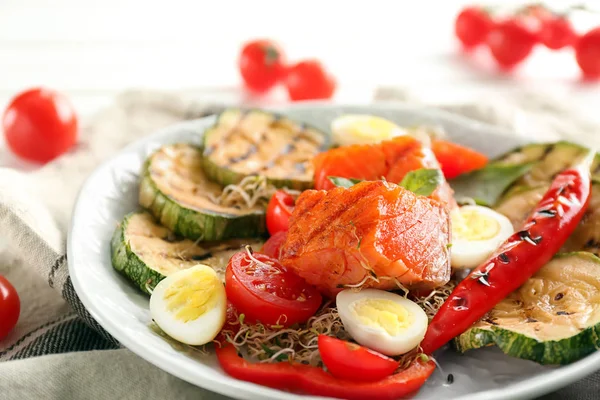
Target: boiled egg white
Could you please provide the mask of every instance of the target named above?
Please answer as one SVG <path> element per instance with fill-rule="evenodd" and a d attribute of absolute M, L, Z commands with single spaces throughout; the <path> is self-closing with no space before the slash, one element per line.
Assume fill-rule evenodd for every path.
<path fill-rule="evenodd" d="M 406 131 L 389 120 L 377 116 L 358 114 L 348 114 L 337 118 L 331 122 L 331 129 L 333 136 L 334 145 L 343 146 L 357 144 L 375 144 L 392 138 L 398 136 L 405 135 Z"/>
<path fill-rule="evenodd" d="M 451 266 L 456 269 L 473 269 L 482 263 L 508 238 L 514 233 L 513 225 L 507 217 L 489 208 L 476 205 L 469 205 L 455 209 L 451 214 L 452 239 L 451 254 Z"/>
<path fill-rule="evenodd" d="M 424 337 L 428 324 L 428 318 L 424 310 L 415 303 L 397 294 L 376 289 L 365 289 L 358 291 L 347 289 L 340 292 L 336 298 L 338 312 L 346 330 L 357 343 L 386 355 L 394 356 L 406 353 L 418 346 Z"/>
<path fill-rule="evenodd" d="M 155 288 L 150 299 L 150 310 L 152 318 L 161 329 L 172 338 L 189 345 L 201 345 L 212 341 L 217 335 L 225 323 L 226 315 L 226 295 L 224 286 L 213 269 L 205 265 L 198 265 L 191 268 L 179 271 L 163 279 Z"/>

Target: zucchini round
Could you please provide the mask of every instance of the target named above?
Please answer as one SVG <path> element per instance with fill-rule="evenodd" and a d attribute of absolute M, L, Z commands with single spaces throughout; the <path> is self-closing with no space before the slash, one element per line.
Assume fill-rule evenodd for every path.
<path fill-rule="evenodd" d="M 578 163 L 589 151 L 589 149 L 578 144 L 564 141 L 554 143 L 534 144 L 530 144 L 513 150 L 500 157 L 495 161 L 502 164 L 518 164 L 535 163 L 530 170 L 514 183 L 514 187 L 536 187 L 545 185 L 549 185 L 555 176 L 562 171 Z M 591 167 L 592 179 L 600 181 L 600 155 L 597 155 Z M 511 195 L 513 190 L 509 190 L 506 195 Z"/>
<path fill-rule="evenodd" d="M 494 208 L 498 212 L 507 217 L 512 223 L 515 230 L 516 231 L 520 230 L 520 228 L 527 219 L 535 207 L 540 201 L 549 187 L 545 185 L 543 186 L 533 187 L 533 188 L 524 186 L 511 188 L 510 194 L 504 196 Z"/>
<path fill-rule="evenodd" d="M 327 148 L 329 138 L 325 133 L 278 115 L 258 110 L 229 109 L 220 114 L 215 125 L 204 133 L 204 141 L 203 164 L 206 175 L 209 179 L 222 185 L 237 184 L 245 177 L 253 175 L 261 175 L 266 177 L 270 183 L 277 187 L 286 187 L 290 189 L 303 190 L 313 187 L 313 171 L 312 160 L 315 155 Z"/>
<path fill-rule="evenodd" d="M 153 214 L 160 223 L 177 234 L 190 239 L 207 241 L 234 238 L 260 237 L 266 233 L 265 210 L 263 206 L 257 204 L 251 208 L 245 207 L 227 207 L 216 204 L 214 200 L 223 192 L 223 188 L 207 179 L 202 168 L 202 150 L 196 147 L 188 144 L 175 144 L 162 147 L 149 157 L 143 169 L 139 195 L 139 204 Z"/>
<path fill-rule="evenodd" d="M 577 360 L 595 351 L 600 345 L 600 259 L 592 254 L 585 252 L 560 254 L 542 268 L 521 287 L 497 305 L 485 318 L 454 340 L 455 347 L 461 352 L 489 345 L 496 345 L 505 353 L 511 356 L 530 360 L 543 364 L 567 364 Z"/>
<path fill-rule="evenodd" d="M 206 243 L 203 247 L 188 239 L 179 238 L 166 228 L 159 225 L 153 217 L 146 212 L 135 212 L 127 215 L 115 231 L 111 242 L 112 262 L 113 267 L 131 281 L 144 292 L 149 294 L 160 281 L 170 274 L 183 269 L 189 268 L 200 263 L 213 267 L 220 277 L 224 281 L 224 272 L 230 257 L 247 244 L 258 248 L 262 246 L 262 242 L 234 240 L 213 244 Z"/>

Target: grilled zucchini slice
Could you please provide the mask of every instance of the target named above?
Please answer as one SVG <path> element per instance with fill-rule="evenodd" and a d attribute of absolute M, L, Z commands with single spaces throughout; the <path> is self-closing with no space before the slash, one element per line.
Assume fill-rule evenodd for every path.
<path fill-rule="evenodd" d="M 143 169 L 139 195 L 139 204 L 153 214 L 160 223 L 178 235 L 194 240 L 212 241 L 233 238 L 242 238 L 259 237 L 266 233 L 264 204 L 257 204 L 251 207 L 229 207 L 218 205 L 215 201 L 223 191 L 223 187 L 207 179 L 202 168 L 202 149 L 188 144 L 175 144 L 162 147 L 148 158 Z"/>
<path fill-rule="evenodd" d="M 313 172 L 312 160 L 316 154 L 326 149 L 329 141 L 328 136 L 322 132 L 284 117 L 263 111 L 257 110 L 244 111 L 239 109 L 230 109 L 222 113 L 218 118 L 216 124 L 204 133 L 204 169 L 208 179 L 223 185 L 236 184 L 248 175 L 264 175 L 275 187 L 286 187 L 290 189 L 304 190 L 313 187 Z"/>
<path fill-rule="evenodd" d="M 534 144 L 527 145 L 513 150 L 498 158 L 495 162 L 502 164 L 525 164 L 535 162 L 531 169 L 518 180 L 513 186 L 518 188 L 523 187 L 536 187 L 545 185 L 549 185 L 555 176 L 562 171 L 578 163 L 590 151 L 586 147 L 573 143 L 564 141 L 554 143 Z M 596 155 L 595 159 L 591 168 L 592 174 L 592 179 L 600 182 L 600 155 Z M 513 191 L 508 191 L 506 195 L 511 195 Z"/>
<path fill-rule="evenodd" d="M 115 231 L 111 242 L 112 262 L 113 267 L 131 281 L 144 292 L 149 294 L 160 281 L 170 274 L 180 270 L 189 268 L 200 263 L 213 267 L 223 281 L 226 266 L 231 256 L 245 245 L 253 246 L 258 249 L 262 246 L 262 242 L 251 240 L 234 240 L 217 243 L 204 243 L 200 245 L 191 240 L 178 237 L 166 228 L 159 225 L 155 219 L 147 212 L 134 212 L 127 215 Z"/>
<path fill-rule="evenodd" d="M 558 255 L 541 269 L 520 288 L 498 304 L 485 318 L 454 340 L 455 347 L 461 352 L 485 346 L 496 345 L 506 354 L 544 364 L 567 364 L 577 360 L 595 351 L 600 345 L 600 259 L 592 254 L 584 252 L 577 252 Z"/>

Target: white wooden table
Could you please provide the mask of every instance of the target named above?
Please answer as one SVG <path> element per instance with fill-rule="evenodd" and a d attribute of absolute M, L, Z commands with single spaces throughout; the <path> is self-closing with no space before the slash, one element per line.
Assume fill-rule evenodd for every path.
<path fill-rule="evenodd" d="M 0 110 L 4 108 L 14 94 L 30 86 L 43 85 L 58 89 L 70 97 L 80 115 L 88 115 L 109 102 L 115 94 L 128 88 L 148 88 L 186 91 L 193 94 L 219 93 L 222 98 L 234 101 L 242 99 L 236 65 L 236 58 L 242 42 L 259 36 L 277 39 L 288 52 L 290 58 L 318 57 L 326 63 L 339 80 L 340 88 L 335 100 L 353 103 L 369 102 L 374 87 L 381 85 L 397 85 L 417 89 L 423 98 L 442 102 L 463 100 L 524 87 L 551 90 L 565 96 L 565 101 L 577 102 L 593 117 L 597 117 L 600 100 L 600 85 L 582 85 L 578 80 L 579 73 L 572 54 L 568 51 L 552 54 L 539 47 L 529 62 L 509 77 L 500 76 L 495 71 L 488 55 L 481 52 L 471 59 L 459 54 L 452 32 L 453 21 L 458 10 L 470 1 L 453 0 L 443 1 L 395 2 L 384 0 L 357 1 L 311 0 L 288 2 L 269 0 L 238 1 L 228 0 L 211 1 L 73 0 L 0 0 Z M 0 166 L 28 168 L 3 149 L 0 139 Z M 582 26 L 600 22 L 600 15 L 596 21 L 582 21 Z M 285 99 L 281 92 L 274 97 L 277 101 Z"/>

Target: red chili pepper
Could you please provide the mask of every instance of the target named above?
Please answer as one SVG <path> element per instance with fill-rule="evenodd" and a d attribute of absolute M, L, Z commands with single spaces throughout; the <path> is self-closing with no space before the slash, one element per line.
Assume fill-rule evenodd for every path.
<path fill-rule="evenodd" d="M 496 253 L 470 273 L 454 290 L 430 323 L 421 347 L 426 354 L 430 354 L 455 337 L 461 334 L 481 318 L 499 302 L 525 282 L 557 253 L 576 227 L 588 206 L 590 198 L 590 174 L 589 170 L 592 159 L 591 155 L 577 167 L 566 170 L 557 175 L 547 192 L 529 217 L 521 231 L 514 234 L 503 243 Z"/>
<path fill-rule="evenodd" d="M 226 346 L 215 350 L 221 366 L 227 374 L 235 378 L 282 390 L 291 390 L 319 396 L 353 399 L 389 400 L 401 398 L 418 390 L 435 369 L 435 365 L 432 361 L 424 362 L 416 360 L 405 370 L 375 382 L 358 382 L 336 378 L 321 368 L 295 363 L 284 362 L 274 363 L 251 363 L 239 356 L 234 346 Z"/>

